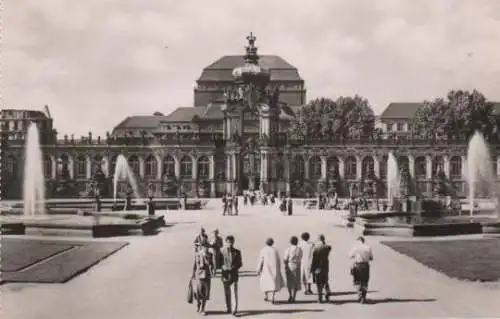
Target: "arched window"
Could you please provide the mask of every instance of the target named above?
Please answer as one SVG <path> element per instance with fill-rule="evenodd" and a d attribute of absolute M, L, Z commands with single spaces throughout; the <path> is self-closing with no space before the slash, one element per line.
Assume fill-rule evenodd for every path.
<path fill-rule="evenodd" d="M 328 158 L 327 163 L 327 175 L 331 178 L 338 178 L 339 170 L 339 160 L 336 156 Z"/>
<path fill-rule="evenodd" d="M 51 179 L 52 177 L 52 161 L 50 156 L 46 155 L 44 157 L 44 175 L 45 179 Z"/>
<path fill-rule="evenodd" d="M 91 173 L 91 175 L 94 176 L 96 172 L 97 172 L 99 168 L 102 168 L 103 157 L 101 155 L 97 155 L 92 158 Z"/>
<path fill-rule="evenodd" d="M 86 178 L 86 172 L 87 164 L 86 157 L 83 155 L 79 155 L 76 160 L 75 173 L 76 178 L 81 179 Z"/>
<path fill-rule="evenodd" d="M 400 171 L 404 171 L 409 172 L 409 161 L 408 157 L 403 155 L 404 156 L 399 156 L 397 159 L 398 164 L 398 168 Z"/>
<path fill-rule="evenodd" d="M 462 175 L 462 160 L 460 156 L 452 156 L 450 160 L 450 177 L 453 179 L 461 179 Z M 495 171 L 494 174 L 496 173 Z"/>
<path fill-rule="evenodd" d="M 357 165 L 356 158 L 352 156 L 348 156 L 345 163 L 345 178 L 348 179 L 356 179 L 357 171 Z"/>
<path fill-rule="evenodd" d="M 17 169 L 17 163 L 15 158 L 11 156 L 8 156 L 6 162 L 6 168 L 7 176 L 10 178 L 14 178 L 18 174 Z"/>
<path fill-rule="evenodd" d="M 208 179 L 210 174 L 210 162 L 208 157 L 206 156 L 202 156 L 198 159 L 197 164 L 198 168 L 198 174 L 199 178 L 204 179 Z"/>
<path fill-rule="evenodd" d="M 321 178 L 322 172 L 322 162 L 320 157 L 318 156 L 313 156 L 309 161 L 309 168 L 310 178 L 314 179 L 312 180 L 317 180 Z"/>
<path fill-rule="evenodd" d="M 57 174 L 58 178 L 67 179 L 71 178 L 70 177 L 69 172 L 69 159 L 67 155 L 61 155 L 57 161 Z"/>
<path fill-rule="evenodd" d="M 138 156 L 134 155 L 133 155 L 129 157 L 128 162 L 130 168 L 132 172 L 135 177 L 139 176 L 140 170 L 139 165 L 140 167 Z"/>
<path fill-rule="evenodd" d="M 251 175 L 252 173 L 252 166 L 253 162 L 252 157 L 250 153 L 246 153 L 243 157 L 243 174 L 247 176 Z"/>
<path fill-rule="evenodd" d="M 437 177 L 437 175 L 440 170 L 444 170 L 444 160 L 442 156 L 437 156 L 433 158 L 432 165 L 432 175 L 433 177 Z"/>
<path fill-rule="evenodd" d="M 187 156 L 183 156 L 181 160 L 181 170 L 180 172 L 181 178 L 191 178 L 192 176 L 192 167 L 193 169 L 192 161 L 191 157 Z"/>
<path fill-rule="evenodd" d="M 292 168 L 293 166 L 293 174 L 298 178 L 304 178 L 304 176 L 305 166 L 303 157 L 299 155 L 298 155 L 294 157 Z"/>
<path fill-rule="evenodd" d="M 373 178 L 375 174 L 374 173 L 374 161 L 372 156 L 367 156 L 363 159 L 362 164 L 362 174 L 363 178 Z"/>
<path fill-rule="evenodd" d="M 417 179 L 426 179 L 427 173 L 427 161 L 425 156 L 417 156 L 415 160 L 415 174 Z"/>
<path fill-rule="evenodd" d="M 151 155 L 150 155 L 146 158 L 145 163 L 145 178 L 152 179 L 156 178 L 158 170 L 158 164 L 155 156 Z"/>
<path fill-rule="evenodd" d="M 176 174 L 175 173 L 175 162 L 174 158 L 170 155 L 167 155 L 163 160 L 163 174 L 172 175 Z"/>

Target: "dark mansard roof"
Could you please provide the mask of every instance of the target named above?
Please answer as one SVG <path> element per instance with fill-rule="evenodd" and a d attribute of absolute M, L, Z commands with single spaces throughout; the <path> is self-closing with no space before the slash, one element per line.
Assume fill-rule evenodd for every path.
<path fill-rule="evenodd" d="M 244 64 L 244 55 L 227 55 L 220 58 L 205 68 L 202 73 L 197 82 L 230 82 L 234 80 L 232 74 L 232 70 Z M 272 82 L 303 81 L 298 72 L 297 68 L 292 65 L 279 56 L 273 55 L 260 55 L 258 65 L 270 71 L 271 79 Z"/>

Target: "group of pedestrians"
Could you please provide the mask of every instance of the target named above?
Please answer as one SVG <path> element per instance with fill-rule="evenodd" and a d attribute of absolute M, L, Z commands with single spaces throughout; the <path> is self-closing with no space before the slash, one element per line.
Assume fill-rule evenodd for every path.
<path fill-rule="evenodd" d="M 230 193 L 228 193 L 223 195 L 222 200 L 223 212 L 223 216 L 237 216 L 239 211 L 238 200 L 238 196 L 236 195 L 237 194 L 233 195 Z"/>
<path fill-rule="evenodd" d="M 328 301 L 330 289 L 328 284 L 329 270 L 329 255 L 332 247 L 326 244 L 324 235 L 319 235 L 317 243 L 310 242 L 310 234 L 306 232 L 301 234 L 301 243 L 295 235 L 290 238 L 290 245 L 284 252 L 283 260 L 281 261 L 279 253 L 273 246 L 274 241 L 271 237 L 266 240 L 266 246 L 261 250 L 257 270 L 260 277 L 260 285 L 261 289 L 265 294 L 264 300 L 274 302 L 275 293 L 285 287 L 285 281 L 281 271 L 281 262 L 283 262 L 285 272 L 286 284 L 289 295 L 288 302 L 295 303 L 297 293 L 304 286 L 306 295 L 313 294 L 311 287 L 313 283 L 317 286 L 318 302 L 323 302 L 323 291 L 326 302 Z"/>
<path fill-rule="evenodd" d="M 238 292 L 239 270 L 242 266 L 242 258 L 240 250 L 234 248 L 235 238 L 231 235 L 226 236 L 224 241 L 216 228 L 212 233 L 212 238 L 209 239 L 204 228 L 201 228 L 200 232 L 196 237 L 194 242 L 195 250 L 195 255 L 193 269 L 190 282 L 190 286 L 193 292 L 193 297 L 196 301 L 197 311 L 203 315 L 206 315 L 206 302 L 210 299 L 211 281 L 219 272 L 223 286 L 227 313 L 231 313 L 236 316 L 238 305 Z"/>
<path fill-rule="evenodd" d="M 310 234 L 305 232 L 300 235 L 301 241 L 295 236 L 290 237 L 290 244 L 284 252 L 282 260 L 277 249 L 273 247 L 275 241 L 271 238 L 267 239 L 264 247 L 260 252 L 256 270 L 265 301 L 275 304 L 275 294 L 286 286 L 289 295 L 288 302 L 292 303 L 296 302 L 297 292 L 304 288 L 304 295 L 313 295 L 312 284 L 316 285 L 318 303 L 329 302 L 330 291 L 329 278 L 329 259 L 332 248 L 326 243 L 324 235 L 318 235 L 316 242 L 310 241 Z M 238 291 L 239 271 L 243 264 L 241 251 L 234 247 L 235 239 L 233 235 L 227 235 L 224 240 L 219 234 L 218 229 L 213 230 L 210 240 L 206 232 L 203 227 L 194 240 L 195 256 L 190 283 L 193 293 L 193 298 L 196 302 L 197 311 L 206 316 L 206 303 L 210 298 L 211 280 L 219 274 L 223 285 L 227 313 L 237 314 L 238 309 Z M 354 260 L 349 273 L 353 276 L 353 284 L 357 287 L 359 303 L 365 303 L 370 273 L 370 263 L 373 259 L 373 253 L 363 237 L 358 237 L 357 241 L 350 252 L 349 257 Z M 285 276 L 282 275 L 282 263 L 284 270 Z"/>

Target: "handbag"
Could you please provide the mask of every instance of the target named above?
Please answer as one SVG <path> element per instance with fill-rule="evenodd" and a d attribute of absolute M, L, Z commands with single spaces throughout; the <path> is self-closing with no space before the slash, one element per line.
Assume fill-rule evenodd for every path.
<path fill-rule="evenodd" d="M 187 291 L 187 301 L 190 305 L 192 303 L 194 298 L 193 285 L 193 281 L 194 280 L 190 279 L 188 284 Z"/>

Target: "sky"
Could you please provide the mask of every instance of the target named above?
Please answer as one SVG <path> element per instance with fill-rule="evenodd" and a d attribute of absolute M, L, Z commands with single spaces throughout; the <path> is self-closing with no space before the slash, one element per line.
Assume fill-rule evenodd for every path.
<path fill-rule="evenodd" d="M 358 94 L 368 99 L 378 115 L 391 101 L 417 102 L 443 96 L 451 89 L 478 89 L 491 100 L 500 101 L 500 1 L 490 0 L 300 0 L 84 0 L 16 0 L 4 1 L 2 15 L 2 61 L 1 106 L 6 108 L 43 110 L 43 105 L 48 105 L 60 138 L 66 134 L 103 136 L 126 117 L 132 115 L 150 115 L 157 111 L 167 114 L 178 107 L 192 106 L 195 81 L 204 68 L 225 54 L 243 54 L 247 35 L 252 31 L 256 36 L 260 54 L 279 55 L 296 67 L 306 82 L 308 99 L 321 96 L 334 97 Z"/>

